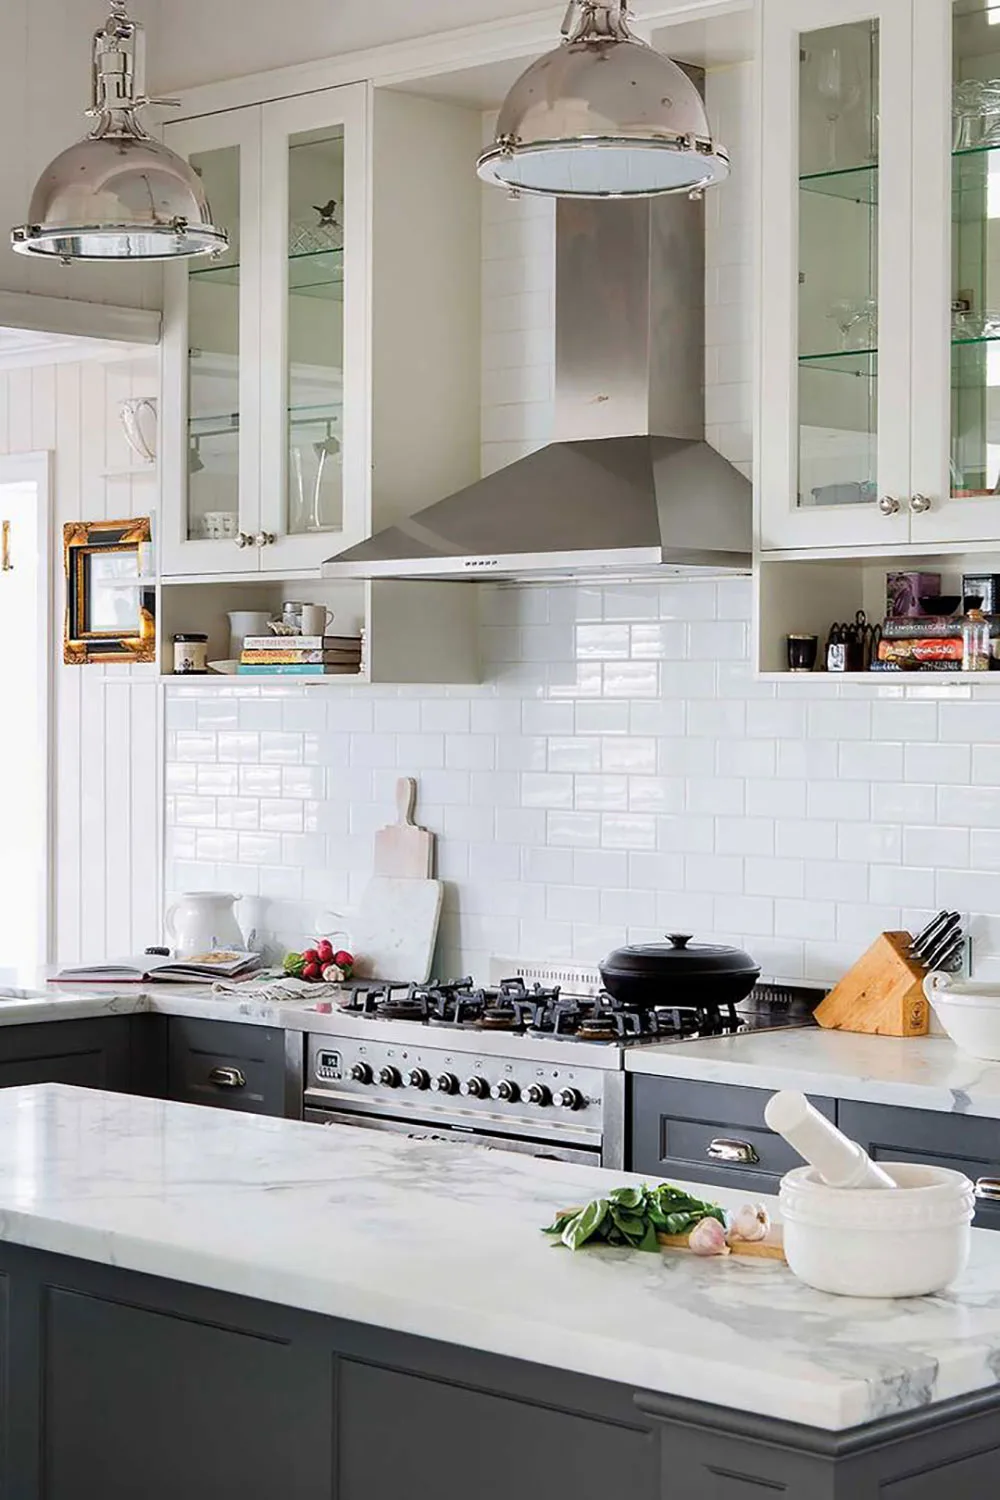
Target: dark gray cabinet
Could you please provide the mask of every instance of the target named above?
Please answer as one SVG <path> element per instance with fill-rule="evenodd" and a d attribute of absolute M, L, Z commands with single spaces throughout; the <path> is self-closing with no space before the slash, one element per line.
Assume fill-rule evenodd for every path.
<path fill-rule="evenodd" d="M 0 1030 L 0 1087 L 7 1087 L 52 1082 L 123 1092 L 133 1091 L 133 1063 L 139 1072 L 138 1052 L 143 1043 L 138 1026 L 149 1017 L 139 1016 L 107 1016 L 2 1026 Z"/>
<path fill-rule="evenodd" d="M 782 1175 L 802 1161 L 783 1140 L 772 1133 L 764 1123 L 763 1110 L 773 1091 L 633 1074 L 631 1115 L 632 1171 L 679 1178 L 756 1193 L 776 1193 Z M 812 1103 L 832 1120 L 836 1117 L 834 1100 L 813 1097 Z"/>
<path fill-rule="evenodd" d="M 285 1114 L 285 1055 L 284 1032 L 274 1028 L 229 1022 L 179 1017 L 167 1018 L 166 1095 L 171 1099 L 266 1115 L 281 1116 Z"/>
<path fill-rule="evenodd" d="M 874 1159 L 914 1162 L 940 1166 L 965 1173 L 977 1185 L 980 1195 L 976 1221 L 979 1226 L 1000 1229 L 1000 1121 L 884 1105 L 874 1105 L 841 1100 L 838 1107 L 838 1124 L 847 1134 L 860 1142 Z M 986 1195 L 995 1191 L 993 1202 Z"/>
<path fill-rule="evenodd" d="M 631 1092 L 631 1170 L 753 1192 L 777 1193 L 782 1175 L 802 1160 L 764 1125 L 763 1110 L 773 1090 L 633 1074 Z M 977 1184 L 980 1196 L 977 1225 L 1000 1230 L 1000 1121 L 882 1104 L 875 1105 L 810 1095 L 813 1104 L 876 1159 L 927 1163 L 963 1172 Z"/>

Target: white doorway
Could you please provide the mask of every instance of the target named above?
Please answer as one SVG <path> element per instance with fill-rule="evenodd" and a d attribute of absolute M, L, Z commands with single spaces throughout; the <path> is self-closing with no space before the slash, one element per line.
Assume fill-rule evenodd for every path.
<path fill-rule="evenodd" d="M 0 799 L 0 980 L 10 982 L 49 960 L 51 908 L 51 810 L 50 717 L 52 645 L 51 584 L 51 476 L 48 452 L 0 457 Z"/>

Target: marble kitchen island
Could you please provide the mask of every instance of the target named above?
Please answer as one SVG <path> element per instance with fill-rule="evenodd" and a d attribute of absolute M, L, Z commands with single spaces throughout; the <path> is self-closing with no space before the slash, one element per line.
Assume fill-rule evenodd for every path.
<path fill-rule="evenodd" d="M 1000 1442 L 1000 1237 L 977 1231 L 971 1267 L 946 1296 L 900 1303 L 836 1299 L 808 1290 L 780 1264 L 603 1250 L 569 1253 L 538 1232 L 556 1207 L 588 1199 L 624 1179 L 622 1174 L 370 1132 L 230 1114 L 158 1100 L 43 1084 L 0 1092 L 0 1492 L 6 1499 L 266 1497 L 270 1500 L 397 1500 L 401 1491 L 442 1500 L 628 1496 L 641 1500 L 728 1500 L 769 1489 L 807 1500 L 843 1494 L 918 1500 L 946 1484 L 950 1500 L 989 1494 Z"/>

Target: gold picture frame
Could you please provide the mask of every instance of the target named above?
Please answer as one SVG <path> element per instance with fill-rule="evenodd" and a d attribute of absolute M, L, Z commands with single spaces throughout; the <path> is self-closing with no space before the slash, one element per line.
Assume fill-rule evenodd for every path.
<path fill-rule="evenodd" d="M 118 521 L 72 522 L 64 524 L 64 563 L 66 583 L 66 604 L 64 634 L 64 663 L 71 665 L 118 662 L 154 662 L 156 657 L 155 584 L 144 576 L 143 548 L 152 544 L 149 517 Z"/>

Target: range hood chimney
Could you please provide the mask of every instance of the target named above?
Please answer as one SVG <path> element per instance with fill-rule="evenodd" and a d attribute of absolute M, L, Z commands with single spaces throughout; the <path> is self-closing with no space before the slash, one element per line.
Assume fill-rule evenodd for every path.
<path fill-rule="evenodd" d="M 554 442 L 345 551 L 324 564 L 323 576 L 333 578 L 554 578 L 570 576 L 643 576 L 653 572 L 746 572 L 751 564 L 751 484 L 704 440 L 704 211 L 702 202 L 674 195 L 629 201 L 558 200 L 556 210 L 556 385 Z"/>

